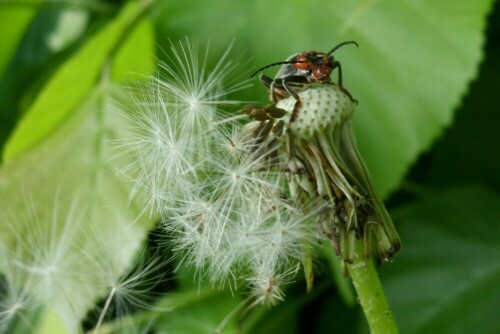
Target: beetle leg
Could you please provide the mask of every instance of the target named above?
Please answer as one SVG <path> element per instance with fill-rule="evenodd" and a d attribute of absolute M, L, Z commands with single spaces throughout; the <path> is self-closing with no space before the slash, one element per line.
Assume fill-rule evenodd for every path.
<path fill-rule="evenodd" d="M 274 133 L 276 137 L 280 137 L 282 135 L 285 124 L 286 123 L 282 120 L 281 120 L 277 122 L 277 123 L 274 127 L 272 132 Z"/>
<path fill-rule="evenodd" d="M 287 148 L 287 150 L 289 154 L 289 161 L 296 157 L 295 150 L 295 146 L 294 137 L 290 135 L 289 135 L 285 138 L 287 138 L 287 144 L 286 142 Z M 290 130 L 288 129 L 285 131 L 289 132 Z"/>
<path fill-rule="evenodd" d="M 270 89 L 270 98 L 272 102 L 276 104 L 278 102 L 278 98 L 276 92 L 276 83 L 274 80 L 271 84 Z"/>
<path fill-rule="evenodd" d="M 286 80 L 286 78 L 284 78 L 282 84 L 285 89 L 290 95 L 294 97 L 296 101 L 294 105 L 293 111 L 290 119 L 290 123 L 292 123 L 297 119 L 300 109 L 302 105 L 301 100 L 299 96 L 296 91 L 291 88 L 288 84 Z"/>
<path fill-rule="evenodd" d="M 342 73 L 341 66 L 340 62 L 336 61 L 334 61 L 333 65 L 333 69 L 338 68 L 338 85 L 341 91 L 345 93 L 351 100 L 353 102 L 357 104 L 358 102 L 357 100 L 353 98 L 351 94 L 347 89 L 343 87 L 342 78 Z"/>
<path fill-rule="evenodd" d="M 257 134 L 258 138 L 257 140 L 257 144 L 260 144 L 264 142 L 268 137 L 274 127 L 275 121 L 273 120 L 267 120 L 269 121 L 261 122 L 262 124 Z"/>

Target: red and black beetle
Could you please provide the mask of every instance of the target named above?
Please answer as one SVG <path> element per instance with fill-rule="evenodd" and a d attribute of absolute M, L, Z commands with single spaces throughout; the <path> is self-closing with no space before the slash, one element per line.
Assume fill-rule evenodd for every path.
<path fill-rule="evenodd" d="M 311 51 L 295 54 L 291 56 L 286 60 L 270 64 L 261 68 L 252 74 L 252 77 L 263 70 L 276 65 L 283 65 L 273 79 L 263 74 L 258 77 L 268 88 L 270 92 L 270 99 L 275 103 L 282 99 L 292 96 L 296 99 L 294 110 L 291 117 L 290 123 L 296 120 L 301 103 L 298 93 L 312 83 L 316 83 L 327 84 L 331 82 L 330 76 L 333 70 L 338 68 L 338 85 L 341 90 L 348 95 L 353 102 L 357 102 L 347 90 L 343 86 L 341 64 L 332 56 L 333 52 L 344 45 L 351 44 L 358 46 L 357 42 L 353 41 L 346 41 L 337 45 L 327 53 L 316 51 Z"/>

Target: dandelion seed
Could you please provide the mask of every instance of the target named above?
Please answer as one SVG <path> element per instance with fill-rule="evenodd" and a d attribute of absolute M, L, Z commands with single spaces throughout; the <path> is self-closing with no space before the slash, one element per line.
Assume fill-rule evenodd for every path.
<path fill-rule="evenodd" d="M 132 163 L 123 172 L 135 180 L 131 198 L 144 197 L 145 213 L 162 215 L 162 225 L 180 265 L 194 266 L 199 276 L 223 284 L 233 277 L 232 284 L 241 276 L 261 276 L 263 269 L 259 272 L 248 268 L 261 267 L 272 268 L 273 276 L 278 276 L 302 260 L 302 256 L 315 234 L 309 214 L 301 211 L 302 204 L 297 208 L 285 197 L 287 192 L 284 182 L 286 177 L 269 157 L 271 153 L 279 154 L 276 142 L 257 139 L 251 134 L 241 130 L 240 115 L 236 116 L 224 112 L 218 108 L 238 102 L 223 100 L 227 95 L 246 86 L 247 82 L 237 81 L 224 85 L 235 67 L 228 50 L 220 58 L 213 71 L 206 70 L 207 54 L 200 61 L 196 46 L 181 42 L 177 47 L 172 46 L 168 62 L 162 65 L 165 73 L 139 89 L 139 94 L 134 95 L 134 108 L 128 112 L 127 121 L 132 124 L 132 135 L 116 147 L 132 158 Z"/>
<path fill-rule="evenodd" d="M 285 295 L 282 289 L 282 285 L 289 283 L 289 278 L 295 275 L 300 267 L 300 264 L 289 268 L 285 271 L 277 271 L 276 268 L 260 265 L 254 268 L 256 274 L 249 279 L 249 284 L 251 288 L 251 292 L 255 299 L 253 303 L 247 308 L 247 311 L 259 304 L 265 304 L 273 306 L 284 300 Z"/>
<path fill-rule="evenodd" d="M 7 256 L 10 252 L 0 244 L 0 253 L 3 255 L 0 259 L 0 268 L 2 268 L 3 275 L 0 278 L 0 333 L 7 333 L 12 324 L 16 321 L 22 321 L 27 326 L 31 324 L 30 314 L 31 310 L 35 308 L 38 303 L 34 299 L 30 294 L 31 286 L 30 277 L 11 260 L 11 256 Z"/>
<path fill-rule="evenodd" d="M 64 323 L 68 332 L 78 332 L 82 319 L 93 306 L 99 296 L 110 290 L 108 305 L 103 312 L 103 318 L 117 304 L 121 315 L 132 307 L 149 307 L 149 287 L 161 281 L 161 277 L 157 274 L 158 268 L 164 265 L 165 261 L 154 261 L 138 265 L 129 276 L 123 271 L 129 265 L 130 253 L 139 247 L 136 231 L 130 230 L 137 244 L 128 243 L 124 244 L 126 233 L 110 225 L 96 227 L 89 218 L 90 214 L 85 210 L 77 199 L 66 199 L 58 192 L 54 197 L 52 207 L 47 208 L 46 202 L 35 202 L 30 199 L 25 199 L 24 210 L 19 210 L 15 214 L 2 215 L 2 219 L 9 233 L 2 234 L 1 238 L 11 235 L 10 241 L 0 243 L 0 267 L 2 271 L 0 278 L 0 330 L 9 328 L 13 321 L 26 323 L 26 329 L 33 323 L 41 308 L 53 310 Z"/>
<path fill-rule="evenodd" d="M 130 198 L 145 198 L 146 208 L 150 217 L 154 214 L 162 213 L 162 209 L 169 206 L 171 201 L 183 195 L 191 179 L 196 177 L 196 165 L 201 163 L 199 154 L 194 152 L 192 148 L 192 138 L 184 138 L 179 131 L 179 125 L 177 120 L 169 114 L 171 110 L 166 105 L 160 93 L 157 97 L 148 97 L 157 103 L 154 108 L 149 102 L 145 108 L 143 103 L 135 101 L 138 108 L 134 114 L 124 116 L 132 126 L 129 136 L 121 140 L 115 142 L 115 149 L 124 151 L 125 155 L 132 157 L 132 163 L 119 172 L 134 180 L 134 185 L 130 194 Z"/>
<path fill-rule="evenodd" d="M 188 265 L 193 265 L 198 269 L 202 269 L 205 265 L 208 258 L 216 257 L 218 246 L 218 240 L 221 239 L 220 232 L 217 228 L 218 224 L 224 217 L 220 215 L 216 204 L 212 203 L 200 193 L 199 197 L 192 193 L 191 199 L 180 204 L 175 213 L 173 211 L 168 219 L 164 221 L 164 228 L 171 233 L 171 240 L 174 246 L 173 248 L 174 252 L 179 252 L 183 257 L 182 262 Z"/>
<path fill-rule="evenodd" d="M 239 161 L 256 149 L 257 145 L 256 139 L 241 130 L 238 124 L 234 125 L 228 129 L 231 124 L 228 124 L 227 127 L 217 127 L 215 135 L 216 137 L 214 141 L 216 146 L 215 150 L 220 152 L 233 162 Z"/>
<path fill-rule="evenodd" d="M 73 330 L 78 327 L 80 319 L 88 306 L 92 304 L 91 293 L 92 288 L 80 268 L 85 267 L 81 260 L 82 255 L 78 248 L 80 228 L 83 224 L 83 213 L 76 200 L 72 200 L 68 208 L 60 204 L 62 200 L 57 193 L 54 199 L 54 207 L 47 209 L 38 207 L 31 200 L 27 199 L 25 212 L 12 215 L 6 219 L 10 234 L 14 237 L 8 248 L 3 249 L 6 255 L 7 265 L 2 265 L 2 269 L 11 289 L 11 296 L 18 298 L 17 309 L 26 310 L 25 305 L 50 306 L 66 324 L 67 328 Z"/>
<path fill-rule="evenodd" d="M 254 300 L 250 306 L 260 303 L 275 304 L 284 298 L 283 285 L 291 281 L 301 263 L 310 261 L 313 245 L 318 238 L 317 231 L 330 240 L 345 262 L 352 262 L 351 248 L 357 238 L 365 238 L 367 255 L 374 249 L 382 258 L 389 258 L 397 251 L 399 239 L 382 204 L 375 195 L 365 167 L 356 148 L 350 122 L 354 108 L 354 101 L 345 88 L 334 85 L 307 85 L 299 94 L 302 103 L 296 109 L 296 99 L 283 93 L 273 105 L 261 107 L 249 104 L 237 117 L 219 109 L 237 102 L 224 100 L 228 94 L 245 86 L 246 82 L 233 82 L 224 88 L 224 82 L 235 67 L 226 51 L 212 70 L 206 69 L 207 53 L 200 59 L 196 47 L 187 42 L 172 45 L 167 63 L 162 64 L 164 73 L 142 89 L 135 101 L 136 110 L 128 118 L 135 128 L 134 136 L 120 147 L 135 159 L 126 171 L 136 178 L 131 197 L 144 192 L 147 211 L 161 214 L 164 231 L 180 266 L 194 266 L 198 278 L 235 286 L 242 277 L 251 287 Z M 240 120 L 244 113 L 255 121 L 243 126 Z"/>
<path fill-rule="evenodd" d="M 132 106 L 125 107 L 130 111 L 124 116 L 131 127 L 130 131 L 131 135 L 115 143 L 116 151 L 131 158 L 131 164 L 119 172 L 133 181 L 134 185 L 129 197 L 143 200 L 145 204 L 144 212 L 150 217 L 156 214 L 164 215 L 184 198 L 188 198 L 191 191 L 195 189 L 204 173 L 206 160 L 209 160 L 213 143 L 210 138 L 220 125 L 231 121 L 222 117 L 220 106 L 237 105 L 241 102 L 226 100 L 227 95 L 248 86 L 248 81 L 235 77 L 235 62 L 229 58 L 232 45 L 219 58 L 214 70 L 207 72 L 205 68 L 208 60 L 208 47 L 201 60 L 198 55 L 199 51 L 197 46 L 187 42 L 176 45 L 172 44 L 167 54 L 168 62 L 160 64 L 162 70 L 159 76 L 150 80 L 147 84 L 137 87 L 136 92 L 132 92 L 133 100 Z M 220 89 L 225 84 L 226 89 Z"/>
<path fill-rule="evenodd" d="M 151 302 L 154 296 L 150 291 L 164 280 L 162 272 L 167 261 L 163 261 L 158 257 L 152 257 L 148 256 L 146 261 L 144 252 L 138 254 L 137 259 L 130 266 L 133 268 L 128 272 L 123 272 L 122 257 L 119 255 L 113 256 L 114 253 L 107 250 L 98 251 L 99 248 L 105 248 L 110 247 L 109 242 L 114 239 L 111 236 L 106 244 L 100 243 L 95 244 L 101 246 L 94 250 L 96 254 L 86 252 L 85 254 L 90 262 L 94 264 L 96 268 L 95 277 L 99 289 L 108 291 L 104 304 L 98 315 L 98 319 L 94 328 L 94 333 L 98 333 L 106 318 L 111 316 L 119 321 L 127 320 L 125 316 L 136 309 L 155 309 Z"/>
<path fill-rule="evenodd" d="M 179 42 L 177 46 L 171 43 L 170 51 L 167 55 L 169 62 L 160 64 L 165 73 L 157 81 L 159 86 L 164 88 L 162 92 L 168 106 L 175 106 L 175 116 L 181 120 L 179 130 L 186 136 L 193 136 L 198 139 L 212 129 L 215 122 L 221 120 L 221 114 L 220 106 L 237 104 L 241 101 L 233 101 L 225 99 L 230 93 L 249 87 L 249 80 L 245 80 L 240 77 L 235 76 L 235 71 L 238 67 L 236 62 L 229 57 L 232 47 L 232 43 L 228 48 L 218 59 L 217 65 L 210 71 L 205 70 L 208 59 L 209 48 L 207 47 L 204 56 L 200 59 L 197 45 L 189 42 L 186 38 L 185 43 Z"/>

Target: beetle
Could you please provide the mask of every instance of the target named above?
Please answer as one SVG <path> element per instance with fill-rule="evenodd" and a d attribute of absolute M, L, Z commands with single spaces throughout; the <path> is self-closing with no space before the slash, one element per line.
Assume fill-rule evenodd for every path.
<path fill-rule="evenodd" d="M 338 86 L 353 102 L 358 103 L 347 90 L 343 86 L 341 64 L 331 54 L 344 45 L 353 44 L 358 47 L 358 43 L 354 41 L 345 41 L 340 43 L 326 53 L 314 50 L 295 54 L 289 57 L 287 60 L 273 63 L 265 66 L 254 72 L 251 77 L 270 67 L 278 65 L 282 65 L 274 79 L 262 74 L 258 77 L 269 90 L 271 102 L 276 103 L 282 99 L 292 96 L 296 99 L 290 122 L 295 122 L 301 105 L 301 101 L 298 92 L 304 89 L 310 84 L 314 83 L 327 84 L 331 82 L 330 74 L 338 67 Z"/>

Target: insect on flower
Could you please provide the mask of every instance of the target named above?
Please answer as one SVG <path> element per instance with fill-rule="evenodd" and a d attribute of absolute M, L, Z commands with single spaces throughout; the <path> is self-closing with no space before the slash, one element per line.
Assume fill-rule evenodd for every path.
<path fill-rule="evenodd" d="M 313 50 L 292 55 L 287 60 L 273 63 L 262 67 L 252 74 L 252 77 L 263 70 L 276 65 L 282 65 L 274 79 L 262 74 L 258 77 L 270 91 L 270 99 L 275 103 L 290 96 L 294 97 L 296 101 L 290 122 L 294 122 L 297 118 L 301 103 L 298 93 L 307 87 L 311 83 L 327 84 L 331 82 L 330 74 L 338 67 L 338 86 L 353 102 L 357 102 L 343 86 L 342 79 L 342 71 L 340 62 L 334 59 L 332 55 L 336 50 L 345 45 L 352 44 L 358 46 L 357 42 L 353 41 L 345 41 L 337 45 L 327 53 Z"/>
<path fill-rule="evenodd" d="M 260 78 L 269 89 L 273 104 L 264 106 L 250 105 L 242 109 L 253 121 L 246 126 L 246 130 L 255 138 L 263 155 L 268 158 L 270 168 L 287 172 L 290 199 L 304 206 L 309 200 L 319 204 L 317 222 L 323 235 L 332 242 L 333 247 L 344 263 L 353 263 L 356 245 L 356 240 L 363 240 L 365 257 L 373 257 L 380 261 L 390 261 L 400 248 L 400 238 L 382 201 L 378 198 L 367 168 L 357 148 L 356 141 L 351 122 L 356 102 L 351 95 L 342 85 L 341 64 L 330 55 L 342 45 L 358 44 L 352 40 L 339 44 L 327 53 L 311 51 L 293 55 L 288 60 L 268 65 L 258 70 L 255 74 L 268 67 L 280 64 L 283 65 L 274 80 L 262 74 Z M 330 75 L 335 68 L 339 69 L 338 84 L 331 82 Z"/>

